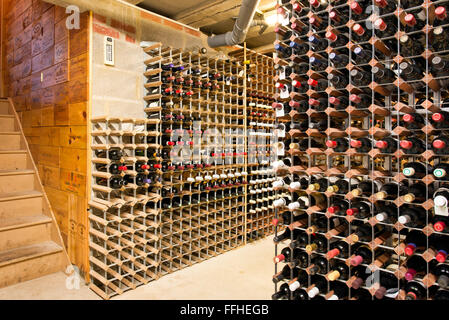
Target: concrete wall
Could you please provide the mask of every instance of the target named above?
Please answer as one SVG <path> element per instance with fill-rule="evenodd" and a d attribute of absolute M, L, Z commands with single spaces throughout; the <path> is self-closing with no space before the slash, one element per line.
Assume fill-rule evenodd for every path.
<path fill-rule="evenodd" d="M 141 118 L 146 117 L 144 111 L 145 104 L 143 98 L 145 91 L 143 87 L 145 80 L 143 76 L 145 69 L 144 60 L 148 58 L 140 46 L 140 41 L 158 41 L 175 48 L 185 48 L 198 49 L 204 45 L 206 37 L 202 33 L 158 16 L 129 6 L 116 6 L 115 17 L 110 17 L 94 12 L 93 27 L 92 75 L 94 80 L 92 84 L 92 116 L 108 115 L 118 117 L 132 117 Z M 104 36 L 109 36 L 115 39 L 115 66 L 105 66 L 104 61 Z M 118 14 L 116 10 L 122 10 Z"/>

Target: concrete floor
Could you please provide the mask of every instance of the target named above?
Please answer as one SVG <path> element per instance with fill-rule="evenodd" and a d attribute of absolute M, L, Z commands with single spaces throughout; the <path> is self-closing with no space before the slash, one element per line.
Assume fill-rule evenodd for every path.
<path fill-rule="evenodd" d="M 272 259 L 274 252 L 272 237 L 252 243 L 190 267 L 165 276 L 158 280 L 113 298 L 119 300 L 180 300 L 184 299 L 193 300 L 212 300 L 243 299 L 241 300 L 269 299 L 273 293 L 274 287 L 271 279 L 274 269 Z M 7 299 L 18 300 L 23 299 L 88 300 L 101 299 L 93 292 L 82 282 L 80 288 L 71 290 L 66 288 L 66 275 L 61 272 L 5 288 L 0 289 L 0 300 Z"/>

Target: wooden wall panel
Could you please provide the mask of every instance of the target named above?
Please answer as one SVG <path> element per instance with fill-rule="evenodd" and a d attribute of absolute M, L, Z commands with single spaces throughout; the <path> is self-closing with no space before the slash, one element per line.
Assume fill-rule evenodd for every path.
<path fill-rule="evenodd" d="M 2 17 L 6 36 L 2 44 L 5 53 L 3 78 L 6 91 L 13 99 L 33 156 L 69 253 L 73 263 L 79 266 L 81 270 L 88 271 L 87 202 L 86 198 L 87 190 L 86 180 L 87 160 L 87 107 L 89 99 L 89 42 L 88 13 L 82 14 L 80 30 L 67 30 L 65 8 L 57 7 L 40 0 L 1 0 L 4 10 Z"/>

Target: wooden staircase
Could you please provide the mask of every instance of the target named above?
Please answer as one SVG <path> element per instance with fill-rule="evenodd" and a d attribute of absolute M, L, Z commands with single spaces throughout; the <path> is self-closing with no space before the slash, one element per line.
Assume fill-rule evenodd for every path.
<path fill-rule="evenodd" d="M 48 274 L 64 270 L 70 262 L 49 203 L 44 191 L 19 121 L 11 100 L 0 97 L 0 288 L 39 277 Z"/>

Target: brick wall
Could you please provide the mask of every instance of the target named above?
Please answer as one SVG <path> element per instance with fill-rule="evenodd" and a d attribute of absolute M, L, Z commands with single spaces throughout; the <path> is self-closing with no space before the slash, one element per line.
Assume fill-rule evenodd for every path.
<path fill-rule="evenodd" d="M 89 60 L 89 30 L 88 25 L 89 17 L 87 13 L 82 15 L 80 30 L 67 30 L 66 25 L 66 17 L 65 8 L 54 6 L 40 0 L 2 0 L 4 10 L 3 22 L 5 26 L 3 37 L 4 57 L 4 84 L 7 96 L 12 97 L 45 189 L 53 209 L 71 260 L 83 270 L 87 270 L 88 262 L 88 244 L 86 182 L 87 158 L 87 118 L 89 94 L 88 78 Z"/>

